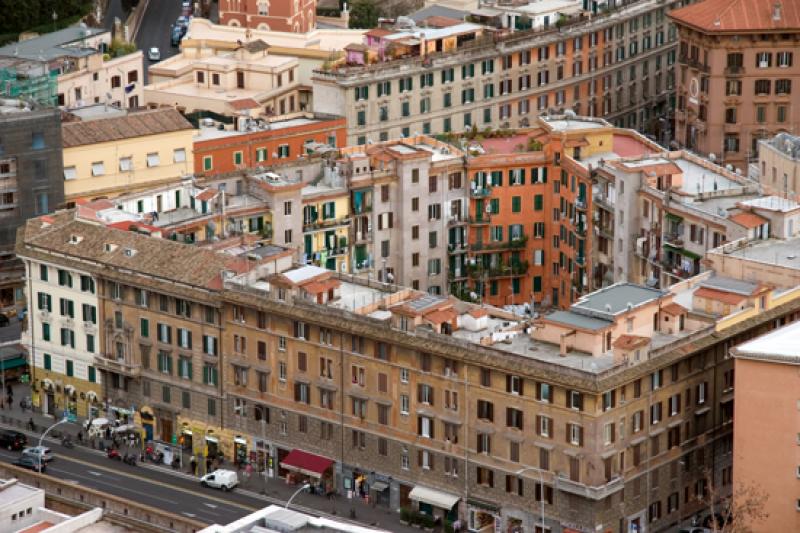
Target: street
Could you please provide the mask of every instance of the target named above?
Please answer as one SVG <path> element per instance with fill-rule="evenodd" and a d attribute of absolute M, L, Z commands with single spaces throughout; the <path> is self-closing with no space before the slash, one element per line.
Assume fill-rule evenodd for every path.
<path fill-rule="evenodd" d="M 148 67 L 153 64 L 147 57 L 148 50 L 152 47 L 158 47 L 161 53 L 161 61 L 178 53 L 179 47 L 171 47 L 171 29 L 176 20 L 181 13 L 181 0 L 150 0 L 135 39 L 137 47 L 144 53 L 144 83 L 148 83 Z"/>

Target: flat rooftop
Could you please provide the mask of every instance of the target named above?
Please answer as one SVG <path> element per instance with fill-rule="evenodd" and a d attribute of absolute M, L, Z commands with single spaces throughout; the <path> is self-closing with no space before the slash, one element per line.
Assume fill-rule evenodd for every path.
<path fill-rule="evenodd" d="M 635 307 L 653 301 L 668 294 L 667 292 L 634 284 L 621 282 L 598 290 L 582 297 L 572 305 L 572 309 L 582 310 L 609 315 L 614 315 L 626 311 L 629 305 Z"/>
<path fill-rule="evenodd" d="M 56 59 L 65 56 L 79 57 L 100 53 L 96 49 L 82 46 L 82 41 L 87 38 L 91 38 L 104 33 L 109 33 L 106 29 L 91 28 L 84 25 L 77 25 L 53 32 L 43 34 L 34 38 L 12 43 L 0 48 L 0 56 L 9 56 L 40 61 Z"/>
<path fill-rule="evenodd" d="M 680 158 L 672 161 L 680 167 L 683 172 L 683 181 L 681 189 L 689 194 L 693 194 L 739 190 L 744 190 L 746 184 L 735 181 L 710 169 L 693 162 L 684 158 Z M 665 160 L 665 162 L 670 162 L 670 160 Z"/>
<path fill-rule="evenodd" d="M 561 117 L 552 119 L 548 117 L 542 117 L 545 123 L 549 125 L 554 131 L 563 132 L 575 130 L 611 128 L 610 124 L 601 119 L 593 120 L 577 116 L 574 118 Z"/>
<path fill-rule="evenodd" d="M 800 237 L 790 239 L 772 239 L 757 241 L 751 241 L 746 245 L 734 250 L 730 250 L 726 255 L 759 263 L 776 265 L 777 266 L 790 269 L 800 270 Z"/>
<path fill-rule="evenodd" d="M 800 365 L 800 322 L 794 322 L 738 346 L 734 350 L 734 354 L 738 357 L 769 360 L 791 364 Z"/>
<path fill-rule="evenodd" d="M 747 206 L 773 211 L 790 212 L 800 208 L 800 204 L 790 199 L 776 196 L 761 196 L 742 203 Z"/>

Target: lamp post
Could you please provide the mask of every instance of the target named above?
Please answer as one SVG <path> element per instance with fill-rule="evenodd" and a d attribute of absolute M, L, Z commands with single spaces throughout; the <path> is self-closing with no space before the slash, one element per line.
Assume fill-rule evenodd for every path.
<path fill-rule="evenodd" d="M 56 24 L 58 17 L 58 16 L 55 10 L 54 9 L 52 13 L 53 26 L 53 30 L 55 33 L 56 29 Z"/>
<path fill-rule="evenodd" d="M 541 526 L 543 533 L 545 530 L 545 512 L 544 507 L 545 503 L 544 488 L 543 472 L 540 468 L 534 467 L 528 467 L 518 470 L 516 473 L 517 476 L 521 475 L 529 471 L 535 471 L 538 473 L 541 490 L 540 494 L 541 500 Z"/>
<path fill-rule="evenodd" d="M 65 423 L 69 421 L 65 412 L 65 417 L 56 422 L 47 428 L 42 434 L 39 439 L 37 449 L 40 453 L 38 458 L 37 469 L 40 474 L 44 457 L 42 452 L 41 454 L 42 443 L 44 438 L 52 429 L 61 424 Z"/>
<path fill-rule="evenodd" d="M 285 509 L 288 509 L 291 503 L 296 496 L 301 492 L 305 490 L 307 490 L 311 487 L 309 483 L 304 483 L 298 490 L 294 492 L 294 494 L 290 497 L 285 506 Z"/>

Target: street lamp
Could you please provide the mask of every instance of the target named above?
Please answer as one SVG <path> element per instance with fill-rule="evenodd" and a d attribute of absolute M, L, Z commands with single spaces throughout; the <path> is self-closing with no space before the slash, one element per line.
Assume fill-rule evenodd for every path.
<path fill-rule="evenodd" d="M 309 483 L 305 483 L 290 497 L 285 506 L 285 509 L 288 509 L 290 504 L 297 495 L 302 491 L 310 489 L 311 485 Z"/>
<path fill-rule="evenodd" d="M 545 531 L 545 512 L 544 508 L 545 502 L 544 487 L 543 472 L 540 468 L 534 467 L 527 467 L 519 470 L 515 473 L 518 476 L 529 471 L 536 471 L 539 476 L 540 485 L 541 513 L 541 525 L 542 531 Z"/>
<path fill-rule="evenodd" d="M 65 423 L 69 421 L 66 411 L 63 419 L 56 422 L 46 429 L 42 434 L 39 439 L 37 449 L 40 453 L 37 465 L 37 469 L 40 474 L 44 456 L 41 452 L 42 444 L 44 438 L 52 429 L 61 424 Z"/>

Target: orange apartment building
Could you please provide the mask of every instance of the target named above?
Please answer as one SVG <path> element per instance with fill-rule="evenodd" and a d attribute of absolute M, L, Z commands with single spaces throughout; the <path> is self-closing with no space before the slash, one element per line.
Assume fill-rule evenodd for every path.
<path fill-rule="evenodd" d="M 670 12 L 669 16 L 678 29 L 680 39 L 677 102 L 675 117 L 676 139 L 681 145 L 704 154 L 717 154 L 723 162 L 745 170 L 747 162 L 757 159 L 759 139 L 770 138 L 780 132 L 788 132 L 800 119 L 800 101 L 796 89 L 800 79 L 800 64 L 794 64 L 793 57 L 800 31 L 800 5 L 795 1 L 763 0 L 706 0 Z"/>
<path fill-rule="evenodd" d="M 482 301 L 499 306 L 532 303 L 536 306 L 568 307 L 580 296 L 598 284 L 588 279 L 592 269 L 592 252 L 600 236 L 592 231 L 593 213 L 592 181 L 598 162 L 622 157 L 641 156 L 656 150 L 657 146 L 632 132 L 613 128 L 603 120 L 572 115 L 538 119 L 534 129 L 511 137 L 485 140 L 468 146 L 469 208 L 469 251 L 465 294 L 474 293 Z"/>
<path fill-rule="evenodd" d="M 219 0 L 219 19 L 221 24 L 226 25 L 284 32 L 305 33 L 316 28 L 316 0 L 300 0 L 273 2 L 266 0 Z"/>
<path fill-rule="evenodd" d="M 747 524 L 756 532 L 779 531 L 800 531 L 800 406 L 797 401 L 800 388 L 800 324 L 795 322 L 750 341 L 733 349 L 735 377 L 725 382 L 731 396 L 735 387 L 736 397 L 734 409 L 733 475 L 734 499 L 738 493 L 745 495 L 750 487 L 755 486 L 767 495 L 763 510 L 768 516 L 757 523 Z"/>
<path fill-rule="evenodd" d="M 297 113 L 293 115 L 284 115 L 273 120 L 245 121 L 238 130 L 220 130 L 213 126 L 209 127 L 202 124 L 194 140 L 194 172 L 209 176 L 224 174 L 237 170 L 283 164 L 296 160 L 323 145 L 335 147 L 344 145 L 346 139 L 345 118 L 309 113 Z"/>

